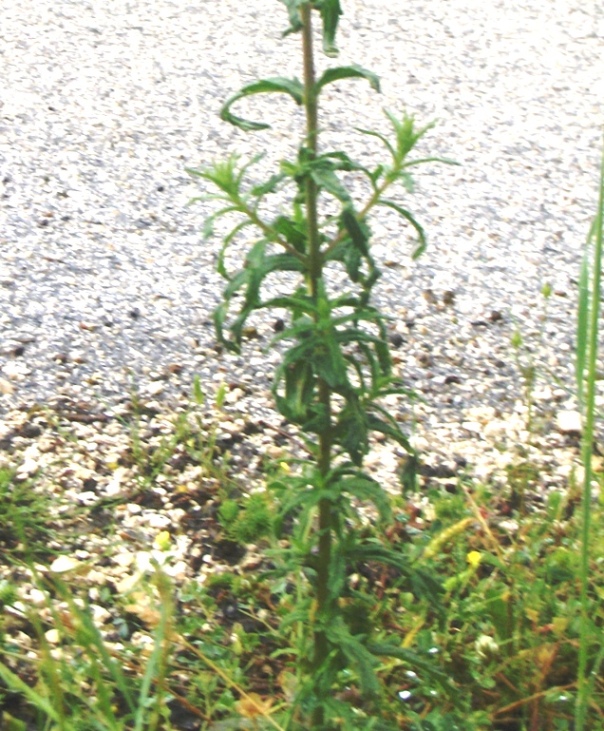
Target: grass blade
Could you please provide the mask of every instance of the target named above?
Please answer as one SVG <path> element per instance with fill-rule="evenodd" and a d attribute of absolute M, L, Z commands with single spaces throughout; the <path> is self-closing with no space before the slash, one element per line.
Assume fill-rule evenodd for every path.
<path fill-rule="evenodd" d="M 0 678 L 7 687 L 23 695 L 36 708 L 44 713 L 63 729 L 64 727 L 63 721 L 53 706 L 49 703 L 47 699 L 35 691 L 35 689 L 29 686 L 17 675 L 8 668 L 4 664 L 0 663 Z"/>
<path fill-rule="evenodd" d="M 582 515 L 581 556 L 580 570 L 581 592 L 581 621 L 578 676 L 578 691 L 575 712 L 575 731 L 584 731 L 589 702 L 588 649 L 592 623 L 589 614 L 589 547 L 592 493 L 591 487 L 592 473 L 592 460 L 595 414 L 595 406 L 598 350 L 601 276 L 603 240 L 604 208 L 604 145 L 601 160 L 598 205 L 598 209 L 592 232 L 594 243 L 592 270 L 592 290 L 587 295 L 590 301 L 587 346 L 587 377 L 585 402 L 583 407 L 584 419 L 582 446 L 582 458 L 584 470 L 584 481 Z"/>

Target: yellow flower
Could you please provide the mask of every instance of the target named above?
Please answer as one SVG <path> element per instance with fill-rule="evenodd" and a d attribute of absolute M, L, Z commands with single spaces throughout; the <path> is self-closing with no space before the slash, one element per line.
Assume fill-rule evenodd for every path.
<path fill-rule="evenodd" d="M 480 552 L 474 550 L 469 552 L 466 557 L 468 563 L 471 568 L 476 569 L 479 565 L 481 561 L 482 556 Z"/>
<path fill-rule="evenodd" d="M 169 532 L 164 530 L 157 534 L 154 540 L 154 546 L 158 549 L 164 551 L 169 550 L 171 542 L 171 537 Z"/>

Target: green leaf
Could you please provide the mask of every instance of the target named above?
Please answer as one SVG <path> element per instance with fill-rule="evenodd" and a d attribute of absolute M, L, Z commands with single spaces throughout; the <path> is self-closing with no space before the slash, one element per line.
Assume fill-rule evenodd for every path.
<path fill-rule="evenodd" d="M 323 500 L 329 500 L 336 503 L 338 496 L 337 491 L 325 489 L 302 489 L 293 491 L 291 496 L 281 507 L 281 514 L 285 517 L 292 513 L 298 508 L 302 507 L 307 510 L 316 506 Z M 303 488 L 307 488 L 306 484 Z"/>
<path fill-rule="evenodd" d="M 229 205 L 219 210 L 205 219 L 202 231 L 202 235 L 205 240 L 211 237 L 214 232 L 213 227 L 216 220 L 221 217 L 230 213 L 236 212 L 240 212 L 240 207 L 237 205 Z"/>
<path fill-rule="evenodd" d="M 444 611 L 441 599 L 444 589 L 440 581 L 436 578 L 434 574 L 427 569 L 420 567 L 415 567 L 411 570 L 410 579 L 413 593 L 417 596 L 427 599 L 430 603 L 433 610 L 442 618 Z"/>
<path fill-rule="evenodd" d="M 351 78 L 360 78 L 365 79 L 369 82 L 371 86 L 376 92 L 380 92 L 380 86 L 379 79 L 376 74 L 357 65 L 354 64 L 349 66 L 331 68 L 325 71 L 315 84 L 315 91 L 318 92 L 326 85 L 342 79 Z"/>
<path fill-rule="evenodd" d="M 309 419 L 300 425 L 302 430 L 303 431 L 317 434 L 324 433 L 327 428 L 329 428 L 331 421 L 330 415 L 325 405 L 320 403 L 316 403 L 311 407 Z"/>
<path fill-rule="evenodd" d="M 438 612 L 442 613 L 442 602 L 441 598 L 444 592 L 443 586 L 430 570 L 420 566 L 413 565 L 406 556 L 375 541 L 363 544 L 352 544 L 348 551 L 348 558 L 352 561 L 359 563 L 375 562 L 395 567 L 409 580 L 413 593 L 418 597 L 429 601 L 432 608 Z"/>
<path fill-rule="evenodd" d="M 338 55 L 338 50 L 335 44 L 335 39 L 339 18 L 342 12 L 339 0 L 315 0 L 314 6 L 320 10 L 323 23 L 323 52 L 329 57 L 334 57 Z"/>
<path fill-rule="evenodd" d="M 457 166 L 461 166 L 461 163 L 449 158 L 437 157 L 427 157 L 413 160 L 405 163 L 404 166 L 406 168 L 432 162 L 436 162 L 449 165 Z"/>
<path fill-rule="evenodd" d="M 422 137 L 431 129 L 435 126 L 435 121 L 416 131 L 414 117 L 404 114 L 401 121 L 393 114 L 389 111 L 385 109 L 385 113 L 394 129 L 397 141 L 397 153 L 396 158 L 398 163 L 402 163 L 408 154 Z"/>
<path fill-rule="evenodd" d="M 264 154 L 258 154 L 238 169 L 237 164 L 239 156 L 234 154 L 228 156 L 225 160 L 217 162 L 207 168 L 195 169 L 188 168 L 187 171 L 192 177 L 199 177 L 213 183 L 217 187 L 227 194 L 229 200 L 239 200 L 241 183 L 248 169 L 262 158 Z"/>
<path fill-rule="evenodd" d="M 396 152 L 394 148 L 391 144 L 389 140 L 382 134 L 376 131 L 359 128 L 355 128 L 357 131 L 369 136 L 373 136 L 381 140 L 386 147 L 390 153 L 394 161 L 396 161 Z M 380 174 L 383 171 L 379 170 Z"/>
<path fill-rule="evenodd" d="M 306 361 L 310 362 L 314 351 L 320 347 L 321 340 L 316 332 L 317 326 L 315 322 L 308 318 L 299 318 L 301 319 L 288 329 L 287 333 L 292 332 L 291 339 L 296 333 L 296 338 L 299 342 L 291 347 L 284 353 L 282 365 L 278 368 L 283 368 L 301 361 Z M 283 337 L 283 332 L 277 337 Z"/>
<path fill-rule="evenodd" d="M 238 353 L 240 348 L 238 343 L 234 343 L 227 338 L 224 333 L 225 323 L 228 314 L 229 302 L 224 300 L 214 311 L 213 316 L 214 327 L 219 343 L 231 351 Z"/>
<path fill-rule="evenodd" d="M 316 387 L 316 378 L 310 363 L 306 360 L 301 360 L 287 365 L 276 376 L 283 382 L 284 394 L 275 393 L 276 402 L 279 410 L 287 419 L 296 424 L 305 423 L 311 416 L 311 409 Z"/>
<path fill-rule="evenodd" d="M 374 668 L 378 663 L 376 658 L 359 639 L 351 634 L 348 628 L 342 620 L 337 620 L 328 625 L 326 632 L 329 642 L 340 650 L 347 660 L 355 666 L 359 676 L 361 690 L 364 695 L 372 696 L 379 694 L 380 686 Z"/>
<path fill-rule="evenodd" d="M 369 501 L 373 503 L 377 509 L 381 520 L 387 522 L 391 516 L 391 507 L 388 495 L 377 481 L 359 472 L 356 476 L 344 478 L 337 483 L 340 491 L 352 495 L 358 499 L 364 501 Z"/>
<path fill-rule="evenodd" d="M 362 276 L 361 268 L 363 260 L 360 252 L 356 247 L 350 246 L 348 239 L 340 242 L 330 250 L 326 257 L 326 261 L 340 261 L 344 265 L 347 274 L 353 283 L 358 283 Z"/>
<path fill-rule="evenodd" d="M 306 249 L 306 243 L 307 237 L 305 229 L 298 224 L 293 220 L 281 214 L 272 222 L 271 227 L 299 252 L 304 253 Z"/>
<path fill-rule="evenodd" d="M 421 671 L 441 684 L 450 687 L 449 676 L 443 671 L 431 662 L 426 660 L 416 653 L 408 649 L 389 643 L 378 643 L 372 642 L 368 644 L 368 650 L 377 656 L 383 656 L 396 658 L 405 661 L 412 667 Z"/>
<path fill-rule="evenodd" d="M 265 240 L 260 240 L 253 245 L 247 255 L 244 267 L 231 277 L 223 293 L 226 302 L 219 306 L 215 312 L 214 320 L 219 340 L 229 349 L 238 351 L 245 322 L 253 310 L 260 309 L 266 306 L 260 298 L 260 292 L 263 281 L 271 273 L 277 271 L 304 271 L 303 265 L 297 257 L 287 253 L 267 255 L 266 251 L 270 243 Z M 228 303 L 241 288 L 245 290 L 243 303 L 240 309 L 239 314 L 231 323 L 229 327 L 234 343 L 230 345 L 224 335 L 224 325 L 227 315 Z"/>
<path fill-rule="evenodd" d="M 406 576 L 410 576 L 413 571 L 406 556 L 399 551 L 392 550 L 374 540 L 372 542 L 360 544 L 358 543 L 352 545 L 348 553 L 349 559 L 357 563 L 361 563 L 374 562 L 392 566 L 399 569 Z"/>
<path fill-rule="evenodd" d="M 508 592 L 498 588 L 490 588 L 485 591 L 484 604 L 486 612 L 490 617 L 496 632 L 498 638 L 504 641 L 511 641 L 514 630 L 514 621 Z"/>
<path fill-rule="evenodd" d="M 344 151 L 333 151 L 324 154 L 316 158 L 316 160 L 329 161 L 333 168 L 338 170 L 351 171 L 366 170 L 363 166 L 352 160 Z"/>
<path fill-rule="evenodd" d="M 369 256 L 368 244 L 370 233 L 369 229 L 365 222 L 360 220 L 351 206 L 345 206 L 342 210 L 340 217 L 341 224 L 348 232 L 356 248 L 365 256 Z"/>
<path fill-rule="evenodd" d="M 268 79 L 257 81 L 247 85 L 229 99 L 222 108 L 220 115 L 221 119 L 230 123 L 246 131 L 260 130 L 271 128 L 268 124 L 246 120 L 232 114 L 230 110 L 231 106 L 238 100 L 248 96 L 264 93 L 284 93 L 288 95 L 300 106 L 303 101 L 303 87 L 298 79 L 289 79 L 281 77 L 275 77 Z"/>
<path fill-rule="evenodd" d="M 402 446 L 409 452 L 413 451 L 407 436 L 402 431 L 395 420 L 381 407 L 378 404 L 372 403 L 371 408 L 381 412 L 385 419 L 381 419 L 370 412 L 367 417 L 367 423 L 370 430 L 379 432 L 389 437 Z"/>
<path fill-rule="evenodd" d="M 385 170 L 385 181 L 389 184 L 393 183 L 396 181 L 400 181 L 407 192 L 411 194 L 415 192 L 415 186 L 413 178 L 411 174 L 407 172 L 405 168 L 410 166 L 411 162 L 407 165 L 403 166 L 403 169 L 389 168 Z"/>
<path fill-rule="evenodd" d="M 309 603 L 307 600 L 302 606 L 298 606 L 283 617 L 280 623 L 280 628 L 284 629 L 297 623 L 300 622 L 304 625 L 307 625 L 309 621 Z"/>
<path fill-rule="evenodd" d="M 588 334 L 589 328 L 590 295 L 589 288 L 589 265 L 587 252 L 582 259 L 579 282 L 578 314 L 577 315 L 577 337 L 575 370 L 576 376 L 578 400 L 581 405 L 584 401 L 584 376 L 586 367 Z"/>
<path fill-rule="evenodd" d="M 57 724 L 63 727 L 63 720 L 57 711 L 49 701 L 47 697 L 39 694 L 36 690 L 25 683 L 21 678 L 2 663 L 0 663 L 0 678 L 3 682 L 3 685 L 9 689 L 22 695 L 35 708 Z"/>
<path fill-rule="evenodd" d="M 368 451 L 368 426 L 366 416 L 361 404 L 356 396 L 348 393 L 346 404 L 338 416 L 337 423 L 333 431 L 334 440 L 348 453 L 353 463 L 357 466 L 361 465 L 363 457 Z"/>
<path fill-rule="evenodd" d="M 280 182 L 286 177 L 283 173 L 279 173 L 271 176 L 268 181 L 263 184 L 255 186 L 250 190 L 252 194 L 257 197 L 262 197 L 269 193 L 274 193 L 277 189 Z"/>
<path fill-rule="evenodd" d="M 411 213 L 394 202 L 388 199 L 383 199 L 378 201 L 378 205 L 382 205 L 391 208 L 408 221 L 416 231 L 419 239 L 419 244 L 414 251 L 412 255 L 413 259 L 417 259 L 424 251 L 427 245 L 427 241 L 423 227 L 418 223 Z"/>
<path fill-rule="evenodd" d="M 345 203 L 350 202 L 350 196 L 347 190 L 342 184 L 333 170 L 318 166 L 310 168 L 310 175 L 319 188 L 322 188 L 339 200 Z"/>
<path fill-rule="evenodd" d="M 198 374 L 195 374 L 193 380 L 192 394 L 195 404 L 199 406 L 203 405 L 205 402 L 205 395 L 201 385 L 201 380 Z"/>
<path fill-rule="evenodd" d="M 399 474 L 399 478 L 401 482 L 403 495 L 416 492 L 418 488 L 418 479 L 420 463 L 418 455 L 414 453 L 409 453 L 406 458 Z"/>
<path fill-rule="evenodd" d="M 338 391 L 349 389 L 349 384 L 347 374 L 346 362 L 344 358 L 338 342 L 333 336 L 333 332 L 330 327 L 329 331 L 323 332 L 320 343 L 310 355 L 314 368 L 318 376 L 324 380 L 333 390 Z"/>
<path fill-rule="evenodd" d="M 290 23 L 290 27 L 284 31 L 282 35 L 284 37 L 292 33 L 299 32 L 303 26 L 299 11 L 299 7 L 309 0 L 279 0 L 287 7 Z"/>
<path fill-rule="evenodd" d="M 2 727 L 3 731 L 27 731 L 27 727 L 25 722 L 17 719 L 10 715 L 8 712 L 4 711 L 0 716 L 3 725 Z"/>
<path fill-rule="evenodd" d="M 226 251 L 233 240 L 241 230 L 250 225 L 253 225 L 253 221 L 245 220 L 233 228 L 223 240 L 218 256 L 216 268 L 217 272 L 225 279 L 230 280 L 231 278 L 226 269 L 225 262 Z"/>

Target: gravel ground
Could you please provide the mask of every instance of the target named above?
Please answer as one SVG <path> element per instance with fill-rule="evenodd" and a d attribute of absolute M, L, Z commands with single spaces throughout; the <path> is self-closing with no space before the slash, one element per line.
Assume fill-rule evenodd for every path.
<path fill-rule="evenodd" d="M 245 110 L 273 123 L 274 130 L 250 135 L 231 128 L 217 118 L 222 101 L 243 84 L 264 75 L 300 75 L 296 36 L 278 39 L 287 21 L 283 6 L 263 0 L 181 3 L 171 0 L 136 0 L 105 4 L 63 0 L 9 0 L 0 8 L 2 87 L 0 91 L 0 410 L 68 395 L 110 405 L 136 389 L 145 396 L 161 398 L 189 391 L 194 373 L 206 382 L 228 380 L 260 404 L 267 388 L 265 344 L 272 333 L 272 322 L 257 321 L 257 335 L 241 359 L 216 353 L 210 318 L 222 286 L 213 268 L 219 241 L 202 242 L 199 231 L 208 208 L 186 203 L 201 190 L 184 171 L 235 151 L 247 155 L 266 149 L 265 168 L 289 153 L 300 123 L 299 112 L 267 98 Z M 422 124 L 438 119 L 419 153 L 454 157 L 460 167 L 434 165 L 418 173 L 418 192 L 407 203 L 429 233 L 429 251 L 412 264 L 410 234 L 387 216 L 374 225 L 377 255 L 387 264 L 378 298 L 392 316 L 402 376 L 428 398 L 420 418 L 429 432 L 444 425 L 483 424 L 518 409 L 518 374 L 509 337 L 519 327 L 528 349 L 521 354 L 525 366 L 534 357 L 552 386 L 551 372 L 569 382 L 578 263 L 595 204 L 602 120 L 604 16 L 600 3 L 581 0 L 525 0 L 518 2 L 351 0 L 343 3 L 339 63 L 357 62 L 381 75 L 383 92 L 379 97 L 362 82 L 343 82 L 324 96 L 324 143 L 360 155 L 374 151 L 371 139 L 350 131 L 354 126 L 385 128 L 382 108 L 412 112 Z M 566 402 L 564 389 L 538 388 L 536 400 Z M 545 318 L 540 290 L 545 281 L 554 287 Z"/>

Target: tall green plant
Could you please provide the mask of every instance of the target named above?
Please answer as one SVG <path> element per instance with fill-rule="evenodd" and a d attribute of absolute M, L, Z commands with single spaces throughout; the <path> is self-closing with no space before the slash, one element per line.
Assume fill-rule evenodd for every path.
<path fill-rule="evenodd" d="M 580 731 L 585 728 L 590 690 L 601 665 L 604 643 L 591 671 L 591 679 L 588 673 L 589 648 L 595 628 L 590 616 L 589 588 L 590 572 L 589 566 L 590 554 L 589 550 L 592 500 L 592 460 L 596 413 L 595 408 L 597 379 L 597 363 L 600 329 L 599 322 L 601 306 L 601 275 L 604 240 L 604 147 L 601 160 L 599 192 L 597 213 L 588 237 L 581 270 L 578 315 L 578 330 L 576 360 L 576 371 L 578 396 L 583 415 L 582 458 L 584 469 L 582 520 L 581 570 L 580 574 L 581 588 L 581 629 L 579 651 L 578 690 L 575 717 L 575 728 Z"/>
<path fill-rule="evenodd" d="M 414 591 L 435 600 L 440 588 L 422 568 L 408 565 L 384 543 L 364 537 L 359 501 L 372 503 L 384 525 L 390 518 L 390 503 L 380 484 L 362 469 L 363 458 L 370 448 L 370 432 L 379 432 L 394 440 L 415 457 L 407 436 L 381 402 L 388 395 L 410 396 L 408 391 L 393 376 L 386 329 L 387 318 L 371 304 L 371 294 L 381 274 L 370 250 L 369 215 L 379 207 L 395 211 L 413 228 L 419 242 L 413 254 L 417 258 L 426 246 L 425 232 L 412 213 L 389 193 L 397 187 L 412 191 L 411 167 L 440 158 L 409 159 L 410 153 L 432 125 L 417 129 L 413 118 L 385 112 L 392 128 L 390 138 L 374 130 L 358 130 L 381 141 L 390 159 L 373 167 L 366 167 L 340 150 L 323 150 L 319 143 L 319 101 L 325 86 L 351 77 L 366 81 L 379 92 L 378 77 L 358 65 L 332 67 L 317 76 L 313 48 L 313 17 L 320 15 L 324 53 L 336 56 L 335 36 L 341 11 L 339 0 L 281 0 L 288 10 L 290 25 L 285 34 L 301 34 L 303 80 L 274 77 L 249 83 L 225 103 L 220 117 L 247 132 L 270 126 L 234 115 L 233 104 L 250 95 L 283 93 L 304 109 L 306 128 L 295 158 L 281 162 L 280 169 L 263 184 L 248 184 L 248 164 L 240 164 L 235 156 L 206 168 L 188 171 L 219 190 L 200 199 L 218 201 L 221 207 L 206 220 L 205 233 L 210 236 L 215 219 L 231 216 L 232 226 L 224 238 L 217 269 L 227 281 L 223 301 L 214 314 L 218 337 L 227 348 L 239 352 L 246 319 L 255 311 L 276 308 L 288 312 L 287 325 L 272 341 L 284 346 L 283 358 L 275 373 L 273 391 L 278 411 L 301 430 L 311 456 L 300 473 L 274 485 L 281 490 L 282 517 L 293 517 L 294 530 L 282 570 L 303 576 L 310 594 L 288 621 L 301 621 L 309 630 L 310 641 L 297 650 L 303 670 L 296 707 L 299 718 L 316 729 L 338 728 L 353 711 L 333 694 L 341 668 L 353 668 L 365 698 L 377 698 L 379 687 L 375 671 L 379 656 L 391 655 L 421 666 L 422 660 L 396 642 L 385 640 L 367 627 L 360 628 L 344 607 L 343 596 L 350 596 L 348 576 L 361 564 L 375 561 L 392 565 L 405 573 Z M 227 249 L 251 226 L 259 233 L 239 270 L 231 273 L 226 264 Z M 291 190 L 292 213 L 263 214 L 271 195 Z M 358 202 L 345 186 L 351 178 L 365 180 L 367 198 Z M 288 295 L 271 296 L 271 280 L 278 274 L 285 285 L 298 276 Z M 379 728 L 368 716 L 367 728 Z M 341 271 L 347 276 L 348 285 L 341 284 Z M 424 661 L 426 673 L 433 668 Z"/>

